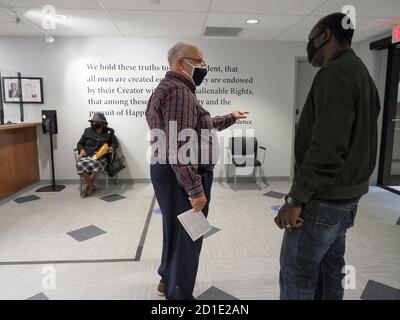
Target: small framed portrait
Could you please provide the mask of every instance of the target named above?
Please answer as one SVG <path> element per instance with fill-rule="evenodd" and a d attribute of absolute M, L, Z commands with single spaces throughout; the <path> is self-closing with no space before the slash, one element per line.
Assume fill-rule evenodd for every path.
<path fill-rule="evenodd" d="M 21 91 L 22 93 L 22 103 L 33 103 L 42 104 L 44 103 L 43 96 L 43 82 L 42 78 L 30 77 L 21 77 L 21 87 L 20 89 L 18 78 L 10 77 L 2 77 L 2 83 L 4 103 L 19 103 L 20 99 Z"/>

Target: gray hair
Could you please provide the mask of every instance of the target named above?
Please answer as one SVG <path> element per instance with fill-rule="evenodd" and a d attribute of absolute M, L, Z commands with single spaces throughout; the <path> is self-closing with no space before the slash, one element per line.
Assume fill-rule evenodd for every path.
<path fill-rule="evenodd" d="M 186 49 L 187 47 L 191 47 L 192 45 L 186 43 L 180 42 L 178 43 L 176 43 L 173 47 L 169 49 L 168 54 L 168 61 L 170 65 L 170 66 L 175 63 L 178 59 L 184 57 L 185 55 Z"/>

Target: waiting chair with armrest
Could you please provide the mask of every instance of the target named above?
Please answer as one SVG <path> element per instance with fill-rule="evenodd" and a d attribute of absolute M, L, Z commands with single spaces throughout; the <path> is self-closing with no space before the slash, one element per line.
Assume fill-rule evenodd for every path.
<path fill-rule="evenodd" d="M 102 172 L 105 178 L 105 190 L 107 194 L 110 190 L 109 185 L 109 176 L 107 172 L 108 171 L 104 171 Z M 77 162 L 79 160 L 79 156 L 78 149 L 74 149 L 75 162 Z M 83 190 L 83 184 L 84 180 L 81 175 L 80 178 L 80 191 L 82 194 Z M 118 175 L 115 175 L 114 178 L 114 182 L 116 186 L 118 183 Z M 111 159 L 113 159 L 116 151 L 112 151 L 114 152 L 111 155 Z"/>
<path fill-rule="evenodd" d="M 229 161 L 227 169 L 227 183 L 229 178 L 229 164 L 232 164 L 234 168 L 234 190 L 237 191 L 237 168 L 252 168 L 253 178 L 254 181 L 260 190 L 261 188 L 261 168 L 264 164 L 266 153 L 266 147 L 262 146 L 258 146 L 258 142 L 256 137 L 231 137 L 229 141 L 229 147 L 227 147 L 228 159 Z M 258 149 L 263 150 L 263 156 L 262 161 L 258 160 Z M 256 171 L 257 167 L 259 172 L 258 177 L 259 181 L 257 185 L 256 178 Z"/>

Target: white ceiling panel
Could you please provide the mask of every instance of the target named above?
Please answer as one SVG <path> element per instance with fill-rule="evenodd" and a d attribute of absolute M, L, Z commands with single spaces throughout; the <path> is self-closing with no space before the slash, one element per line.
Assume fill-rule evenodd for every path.
<path fill-rule="evenodd" d="M 207 12 L 211 0 L 160 0 L 160 4 L 156 5 L 149 0 L 101 0 L 101 3 L 106 7 L 104 8 L 112 10 L 115 9 L 127 9 L 142 10 L 146 10 L 179 11 L 192 11 Z"/>
<path fill-rule="evenodd" d="M 298 22 L 293 28 L 296 29 L 308 30 L 308 33 L 313 28 L 322 16 L 321 17 L 317 16 L 306 16 Z"/>
<path fill-rule="evenodd" d="M 304 42 L 308 41 L 309 30 L 301 29 L 289 29 L 274 39 L 274 40 L 285 41 L 300 41 Z"/>
<path fill-rule="evenodd" d="M 389 18 L 358 18 L 356 21 L 356 26 L 355 35 L 358 34 L 375 29 L 390 28 L 398 22 L 398 20 Z M 295 29 L 305 31 L 308 35 L 311 30 L 314 26 L 323 16 L 307 16 L 294 26 L 292 29 Z"/>
<path fill-rule="evenodd" d="M 395 24 L 395 22 L 400 23 L 399 20 L 394 19 L 382 18 L 361 18 L 361 17 L 356 20 L 356 32 L 362 32 L 379 29 L 391 29 Z"/>
<path fill-rule="evenodd" d="M 127 36 L 172 37 L 176 36 L 180 37 L 201 38 L 204 26 L 221 27 L 239 27 L 244 29 L 236 39 L 251 40 L 261 40 L 306 41 L 309 33 L 312 28 L 322 16 L 334 12 L 340 11 L 344 5 L 353 5 L 356 9 L 356 25 L 355 40 L 357 41 L 369 35 L 390 30 L 394 24 L 400 24 L 400 0 L 160 0 L 160 4 L 156 5 L 152 0 L 0 0 L 0 3 L 6 3 L 41 27 L 41 8 L 48 3 L 55 6 L 57 14 L 67 16 L 67 19 L 57 18 L 57 29 L 54 34 L 61 36 L 122 36 L 118 29 L 122 29 Z M 14 30 L 15 14 L 0 6 L 0 23 L 10 23 L 0 29 L 0 35 L 9 35 L 10 30 L 16 34 L 36 34 L 37 30 L 30 31 L 30 27 L 26 25 L 20 30 Z M 259 19 L 259 24 L 251 25 L 244 23 L 248 19 Z"/>
<path fill-rule="evenodd" d="M 153 11 L 122 10 L 108 10 L 117 24 L 133 23 L 136 24 L 145 25 L 151 27 L 155 25 L 168 27 L 169 26 L 202 26 L 204 22 L 206 17 L 206 13 L 196 12 L 175 12 Z"/>
<path fill-rule="evenodd" d="M 210 12 L 233 13 L 249 13 L 264 14 L 297 15 L 309 14 L 312 10 L 324 2 L 326 0 L 213 0 Z"/>
<path fill-rule="evenodd" d="M 83 25 L 81 24 L 90 25 L 112 25 L 112 22 L 107 16 L 101 9 L 61 9 L 57 11 L 57 15 L 63 15 L 67 17 L 66 21 L 57 17 L 57 25 L 72 25 L 76 24 Z M 23 16 L 35 22 L 40 26 L 42 17 L 40 9 L 18 8 L 18 11 L 23 14 Z"/>
<path fill-rule="evenodd" d="M 251 40 L 272 40 L 286 29 L 282 29 L 260 28 L 248 28 L 250 29 L 245 29 L 240 36 L 240 39 Z"/>
<path fill-rule="evenodd" d="M 73 9 L 88 8 L 98 9 L 99 7 L 96 0 L 1 0 L 14 8 L 41 8 L 46 5 L 52 5 L 56 8 L 69 8 Z"/>
<path fill-rule="evenodd" d="M 159 26 L 142 26 L 135 24 L 123 24 L 118 26 L 126 36 L 131 37 L 170 37 L 177 38 L 175 37 L 190 38 L 197 38 L 201 37 L 202 27 L 199 26 L 195 27 L 196 26 L 181 28 L 183 27 Z"/>
<path fill-rule="evenodd" d="M 358 42 L 370 39 L 371 38 L 380 35 L 383 37 L 389 36 L 391 34 L 390 31 L 376 29 L 374 30 L 369 32 L 365 32 L 359 35 L 355 35 L 354 39 L 353 40 L 354 42 Z"/>
<path fill-rule="evenodd" d="M 351 5 L 355 7 L 356 11 L 356 17 L 400 17 L 400 0 L 330 0 L 323 5 L 312 14 L 319 15 L 325 15 L 334 12 L 341 11 L 342 7 L 346 5 Z"/>
<path fill-rule="evenodd" d="M 209 13 L 206 24 L 207 26 L 226 27 L 234 27 L 257 28 L 288 28 L 299 21 L 303 16 L 281 15 L 253 15 L 213 13 Z M 257 24 L 250 25 L 245 22 L 249 19 L 256 19 L 260 22 Z"/>
<path fill-rule="evenodd" d="M 13 22 L 15 21 L 15 17 L 11 15 L 6 13 L 6 12 L 1 11 L 1 8 L 0 10 L 0 22 Z"/>
<path fill-rule="evenodd" d="M 89 25 L 81 24 L 83 25 L 76 24 L 74 25 L 62 26 L 57 28 L 52 34 L 56 36 L 80 36 L 89 37 L 93 36 L 94 37 L 98 36 L 113 37 L 120 37 L 121 35 L 117 28 L 113 26 L 105 25 Z"/>
<path fill-rule="evenodd" d="M 366 31 L 364 30 L 370 29 L 383 24 L 391 25 L 394 23 L 390 23 L 395 19 L 391 18 L 362 18 L 360 17 L 356 19 L 356 28 L 361 30 L 362 31 Z M 305 29 L 311 31 L 311 30 L 323 16 L 307 16 L 305 17 L 292 28 L 301 29 Z"/>
<path fill-rule="evenodd" d="M 18 36 L 25 36 L 23 35 L 30 36 L 39 36 L 41 35 L 40 31 L 38 31 L 23 24 L 18 25 L 14 22 L 10 22 L 12 23 L 6 22 L 8 23 L 0 23 L 0 27 L 1 33 L 2 35 L 11 36 L 15 35 Z"/>

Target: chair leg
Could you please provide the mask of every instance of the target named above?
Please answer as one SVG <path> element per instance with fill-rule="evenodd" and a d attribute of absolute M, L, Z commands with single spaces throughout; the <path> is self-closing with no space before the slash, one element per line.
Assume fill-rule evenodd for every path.
<path fill-rule="evenodd" d="M 260 190 L 262 189 L 261 182 L 261 167 L 262 166 L 258 167 L 259 172 L 258 177 L 259 182 L 258 180 L 258 186 Z"/>
<path fill-rule="evenodd" d="M 105 179 L 106 189 L 106 193 L 110 192 L 109 191 L 108 176 L 106 172 L 105 174 Z"/>
<path fill-rule="evenodd" d="M 227 171 L 226 182 L 229 183 L 229 164 L 227 164 Z"/>
<path fill-rule="evenodd" d="M 83 180 L 81 174 L 80 176 L 80 193 L 84 192 L 83 191 Z"/>
<path fill-rule="evenodd" d="M 256 183 L 256 171 L 257 167 L 253 167 L 253 182 Z"/>
<path fill-rule="evenodd" d="M 237 187 L 237 180 L 236 167 L 234 170 L 234 190 L 236 193 Z"/>

